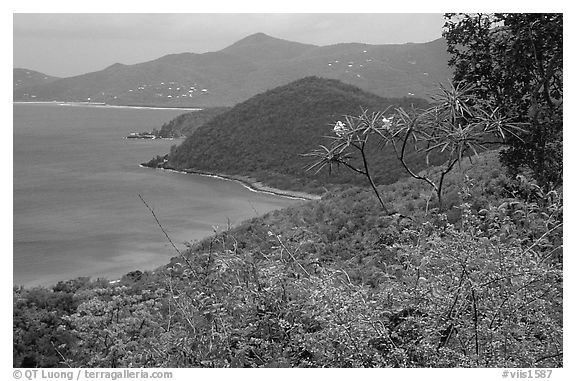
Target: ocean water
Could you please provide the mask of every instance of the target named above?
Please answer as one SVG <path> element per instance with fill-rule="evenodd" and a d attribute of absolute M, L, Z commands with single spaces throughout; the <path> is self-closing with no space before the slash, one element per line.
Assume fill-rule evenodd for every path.
<path fill-rule="evenodd" d="M 117 108 L 47 104 L 14 104 L 13 145 L 13 285 L 47 285 L 81 276 L 116 278 L 132 270 L 150 270 L 167 263 L 176 253 L 139 197 L 140 194 L 152 208 L 172 239 L 179 247 L 209 235 L 216 229 L 224 229 L 229 224 L 235 225 L 248 218 L 301 202 L 297 200 L 250 191 L 237 182 L 139 167 L 139 163 L 147 161 L 157 154 L 166 153 L 177 140 L 123 140 L 131 131 L 148 131 L 184 112 L 180 110 Z"/>

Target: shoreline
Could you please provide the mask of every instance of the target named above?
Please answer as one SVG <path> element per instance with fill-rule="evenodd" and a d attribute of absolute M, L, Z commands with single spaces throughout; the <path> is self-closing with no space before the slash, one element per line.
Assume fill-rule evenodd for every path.
<path fill-rule="evenodd" d="M 218 173 L 214 173 L 190 169 L 180 170 L 170 168 L 152 167 L 141 164 L 139 167 L 155 169 L 184 174 L 191 174 L 237 182 L 252 192 L 269 194 L 293 199 L 297 199 L 307 201 L 317 200 L 321 199 L 322 196 L 310 194 L 303 192 L 284 190 L 268 186 L 260 182 L 245 176 L 233 175 L 229 175 Z"/>
<path fill-rule="evenodd" d="M 195 107 L 172 107 L 135 105 L 132 106 L 128 105 L 112 105 L 104 103 L 88 102 L 80 102 L 58 101 L 13 101 L 13 104 L 43 105 L 50 105 L 80 107 L 94 107 L 107 108 L 130 109 L 140 109 L 163 110 L 172 110 L 195 111 L 199 111 L 203 108 Z"/>

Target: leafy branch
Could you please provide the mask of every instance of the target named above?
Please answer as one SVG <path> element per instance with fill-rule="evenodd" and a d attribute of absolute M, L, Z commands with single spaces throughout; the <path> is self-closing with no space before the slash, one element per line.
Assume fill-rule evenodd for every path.
<path fill-rule="evenodd" d="M 523 131 L 519 124 L 513 123 L 501 113 L 498 108 L 492 109 L 474 95 L 474 86 L 440 86 L 440 92 L 434 99 L 434 106 L 424 110 L 405 110 L 401 108 L 396 109 L 394 115 L 387 117 L 388 110 L 372 113 L 363 110 L 360 116 L 344 116 L 344 122 L 338 121 L 333 128 L 334 136 L 329 137 L 333 141 L 328 147 L 323 145 L 305 156 L 313 157 L 318 160 L 306 168 L 318 172 L 327 167 L 331 174 L 333 166 L 343 166 L 366 177 L 384 210 L 388 212 L 375 183 L 368 161 L 367 148 L 368 142 L 374 138 L 383 149 L 391 145 L 401 165 L 410 176 L 428 184 L 435 193 L 442 209 L 442 192 L 446 175 L 450 172 L 467 157 L 478 156 L 479 152 L 488 150 L 496 144 L 503 144 L 510 135 L 520 140 L 519 133 Z M 445 160 L 436 178 L 419 172 L 408 159 L 414 152 L 425 159 L 426 165 L 430 169 L 430 157 L 441 158 Z M 360 154 L 361 164 L 356 164 L 354 153 Z"/>
<path fill-rule="evenodd" d="M 373 178 L 369 164 L 367 153 L 367 145 L 372 136 L 376 135 L 380 136 L 384 136 L 385 131 L 382 131 L 392 122 L 385 118 L 386 111 L 378 112 L 369 114 L 365 109 L 360 116 L 344 116 L 344 122 L 338 121 L 335 125 L 333 131 L 336 136 L 329 136 L 333 143 L 328 147 L 320 145 L 318 149 L 302 156 L 314 157 L 318 160 L 306 168 L 307 171 L 315 170 L 316 174 L 326 167 L 331 175 L 333 166 L 338 166 L 342 165 L 349 169 L 366 177 L 372 189 L 385 213 L 390 213 L 379 192 Z M 355 164 L 353 152 L 359 154 L 361 158 L 361 165 Z"/>

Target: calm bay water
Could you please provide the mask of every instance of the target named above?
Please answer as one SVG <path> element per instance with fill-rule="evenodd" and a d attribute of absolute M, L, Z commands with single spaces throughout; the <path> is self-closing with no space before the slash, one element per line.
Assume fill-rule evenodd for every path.
<path fill-rule="evenodd" d="M 116 278 L 130 271 L 152 269 L 167 263 L 176 254 L 138 196 L 142 195 L 155 212 L 172 239 L 182 247 L 185 241 L 190 242 L 210 235 L 216 225 L 224 229 L 228 223 L 237 224 L 245 219 L 294 204 L 300 201 L 250 191 L 238 183 L 201 176 L 181 174 L 139 167 L 138 164 L 168 151 L 171 145 L 180 142 L 165 140 L 128 140 L 122 138 L 133 131 L 150 130 L 186 111 L 176 110 L 114 108 L 87 106 L 61 106 L 54 104 L 14 104 L 14 168 L 13 198 L 14 202 L 13 271 L 15 285 L 47 285 L 81 276 Z"/>

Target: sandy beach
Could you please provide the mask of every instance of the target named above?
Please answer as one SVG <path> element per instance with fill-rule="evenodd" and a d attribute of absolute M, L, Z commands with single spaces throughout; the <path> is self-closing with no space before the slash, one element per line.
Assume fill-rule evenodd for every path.
<path fill-rule="evenodd" d="M 32 104 L 51 105 L 61 106 L 78 107 L 97 107 L 104 108 L 127 109 L 140 109 L 163 110 L 171 110 L 194 111 L 199 111 L 203 108 L 191 107 L 170 107 L 138 105 L 115 105 L 103 103 L 93 102 L 84 102 L 62 101 L 13 101 L 14 104 Z"/>

